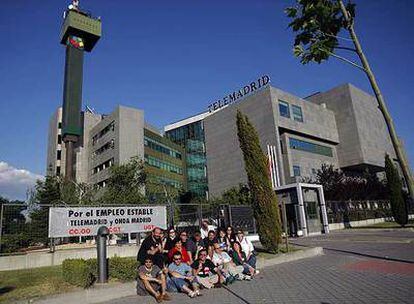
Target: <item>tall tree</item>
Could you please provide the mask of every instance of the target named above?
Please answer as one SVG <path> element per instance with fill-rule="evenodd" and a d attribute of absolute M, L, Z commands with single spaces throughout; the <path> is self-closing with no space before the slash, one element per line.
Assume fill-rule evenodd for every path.
<path fill-rule="evenodd" d="M 144 187 L 146 179 L 146 175 L 143 162 L 137 157 L 132 157 L 128 163 L 111 167 L 111 174 L 108 180 L 108 184 L 104 189 L 100 201 L 103 204 L 139 204 L 147 202 L 144 195 Z"/>
<path fill-rule="evenodd" d="M 406 203 L 403 196 L 402 183 L 400 176 L 397 170 L 393 164 L 388 154 L 385 157 L 385 166 L 387 181 L 387 185 L 391 207 L 392 212 L 394 219 L 400 226 L 404 227 L 408 222 L 408 212 Z"/>
<path fill-rule="evenodd" d="M 252 196 L 252 205 L 257 225 L 257 229 L 261 243 L 268 252 L 277 252 L 279 243 L 281 242 L 281 226 L 279 209 L 276 197 L 271 185 L 268 168 L 268 161 L 261 148 L 258 135 L 254 127 L 246 116 L 237 110 L 237 132 L 241 149 L 243 153 L 245 167 L 248 179 L 248 183 Z"/>
<path fill-rule="evenodd" d="M 297 33 L 294 43 L 294 52 L 295 56 L 300 57 L 303 64 L 314 62 L 320 63 L 332 56 L 356 67 L 365 72 L 368 78 L 377 100 L 378 106 L 384 117 L 391 139 L 394 148 L 404 176 L 411 198 L 414 198 L 414 185 L 413 178 L 400 141 L 398 137 L 391 117 L 386 106 L 385 101 L 359 41 L 354 28 L 355 18 L 355 4 L 348 2 L 345 6 L 342 0 L 296 0 L 296 6 L 287 8 L 285 13 L 294 20 L 288 25 Z M 340 50 L 350 52 L 357 54 L 362 66 L 338 54 Z M 345 38 L 338 35 L 342 29 L 348 31 L 350 38 Z M 342 42 L 352 42 L 354 47 L 350 47 L 345 45 L 340 45 L 339 40 Z"/>

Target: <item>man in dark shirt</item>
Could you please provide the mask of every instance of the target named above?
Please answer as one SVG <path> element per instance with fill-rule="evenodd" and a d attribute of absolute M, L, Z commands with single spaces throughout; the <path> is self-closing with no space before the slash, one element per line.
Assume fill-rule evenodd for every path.
<path fill-rule="evenodd" d="M 196 258 L 197 247 L 194 242 L 190 239 L 189 240 L 188 235 L 186 231 L 182 231 L 180 234 L 180 238 L 182 245 L 187 251 L 190 255 L 191 262 L 192 260 L 193 262 Z"/>
<path fill-rule="evenodd" d="M 161 237 L 162 233 L 161 229 L 157 227 L 153 229 L 152 233 L 143 241 L 137 255 L 137 260 L 143 265 L 147 256 L 150 256 L 152 259 L 154 264 L 158 266 L 162 270 L 165 266 L 165 259 L 163 253 L 163 249 Z"/>
<path fill-rule="evenodd" d="M 220 271 L 214 264 L 211 260 L 207 259 L 207 249 L 201 249 L 197 260 L 195 260 L 191 267 L 193 270 L 193 274 L 196 278 L 195 283 L 203 286 L 208 289 L 212 288 L 216 283 L 218 287 L 224 282 L 224 278 Z"/>

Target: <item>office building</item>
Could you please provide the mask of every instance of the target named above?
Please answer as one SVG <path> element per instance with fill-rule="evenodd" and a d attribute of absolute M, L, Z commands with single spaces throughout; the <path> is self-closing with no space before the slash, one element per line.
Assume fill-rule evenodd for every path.
<path fill-rule="evenodd" d="M 247 183 L 242 153 L 238 143 L 236 124 L 236 111 L 239 110 L 248 116 L 258 132 L 263 151 L 270 156 L 272 179 L 274 188 L 299 182 L 303 177 L 313 177 L 325 162 L 343 170 L 359 174 L 366 169 L 376 172 L 382 171 L 384 167 L 384 157 L 387 152 L 395 160 L 395 153 L 383 117 L 376 105 L 376 101 L 374 97 L 350 84 L 345 84 L 323 93 L 318 93 L 306 98 L 301 98 L 269 85 L 263 86 L 244 96 L 237 91 L 240 97 L 236 102 L 235 92 L 212 106 L 209 111 L 176 122 L 165 127 L 166 135 L 174 141 L 185 140 L 186 131 L 196 124 L 201 128 L 203 137 L 199 136 L 199 145 L 203 147 L 205 159 L 203 163 L 207 181 L 207 189 L 210 197 L 218 197 L 226 190 L 241 183 Z M 187 158 L 187 171 L 189 166 Z"/>
<path fill-rule="evenodd" d="M 183 148 L 167 139 L 155 128 L 144 121 L 144 112 L 140 110 L 122 106 L 118 106 L 113 112 L 108 115 L 96 114 L 89 110 L 82 112 L 82 120 L 83 126 L 79 142 L 75 146 L 76 157 L 74 162 L 75 182 L 83 182 L 95 185 L 99 188 L 106 187 L 110 174 L 110 166 L 121 164 L 126 164 L 133 156 L 143 160 L 148 182 L 158 184 L 158 192 L 153 195 L 164 195 L 169 188 L 186 190 L 185 165 L 185 152 Z M 49 127 L 47 167 L 47 175 L 64 175 L 64 146 L 62 145 L 61 130 L 62 109 L 60 107 L 50 120 Z"/>

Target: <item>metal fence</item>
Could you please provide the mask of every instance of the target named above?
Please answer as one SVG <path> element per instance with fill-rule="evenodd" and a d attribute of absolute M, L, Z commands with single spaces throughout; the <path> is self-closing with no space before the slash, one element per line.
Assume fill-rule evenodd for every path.
<path fill-rule="evenodd" d="M 0 255 L 21 254 L 35 250 L 39 250 L 48 248 L 53 251 L 61 249 L 94 244 L 94 237 L 71 237 L 52 239 L 48 239 L 48 231 L 49 209 L 53 205 L 2 204 L 0 216 Z M 249 206 L 221 205 L 217 207 L 207 204 L 174 204 L 167 204 L 167 212 L 168 226 L 174 226 L 178 231 L 185 230 L 191 234 L 200 229 L 200 225 L 203 219 L 207 219 L 215 228 L 231 226 L 242 229 L 251 233 L 256 234 L 256 225 L 253 215 L 253 209 Z M 377 218 L 391 218 L 390 202 L 386 201 L 327 201 L 326 204 L 329 223 L 340 223 Z M 125 234 L 121 235 L 112 235 L 110 239 L 110 245 L 117 245 L 138 243 L 143 235 L 139 234 Z"/>
<path fill-rule="evenodd" d="M 364 201 L 327 201 L 326 204 L 328 220 L 329 223 L 346 223 L 352 221 L 356 221 L 379 218 L 388 218 L 392 217 L 391 208 L 390 202 L 385 200 L 379 200 L 371 201 L 368 200 Z"/>
<path fill-rule="evenodd" d="M 67 248 L 81 248 L 89 245 L 93 246 L 95 241 L 93 236 L 82 237 L 48 238 L 49 207 L 81 207 L 79 206 L 71 206 L 12 204 L 2 204 L 0 215 L 0 255 L 21 254 L 37 250 L 48 250 L 52 251 Z M 256 230 L 252 210 L 250 206 L 236 206 L 222 205 L 218 207 L 207 204 L 166 204 L 167 210 L 167 226 L 174 226 L 178 231 L 185 230 L 191 234 L 200 229 L 201 220 L 207 219 L 212 226 L 219 227 L 225 227 L 229 225 L 246 230 L 254 234 Z M 108 245 L 118 245 L 139 243 L 144 234 L 130 233 L 132 234 L 123 234 L 111 235 Z"/>

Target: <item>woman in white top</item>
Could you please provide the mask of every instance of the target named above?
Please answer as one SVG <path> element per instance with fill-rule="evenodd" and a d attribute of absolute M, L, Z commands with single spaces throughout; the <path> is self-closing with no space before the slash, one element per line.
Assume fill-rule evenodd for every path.
<path fill-rule="evenodd" d="M 246 238 L 244 233 L 243 231 L 239 229 L 236 236 L 238 242 L 240 243 L 242 251 L 245 253 L 247 263 L 255 269 L 256 269 L 256 258 L 254 251 L 254 247 L 251 241 Z M 256 274 L 258 274 L 258 271 L 256 270 Z"/>

